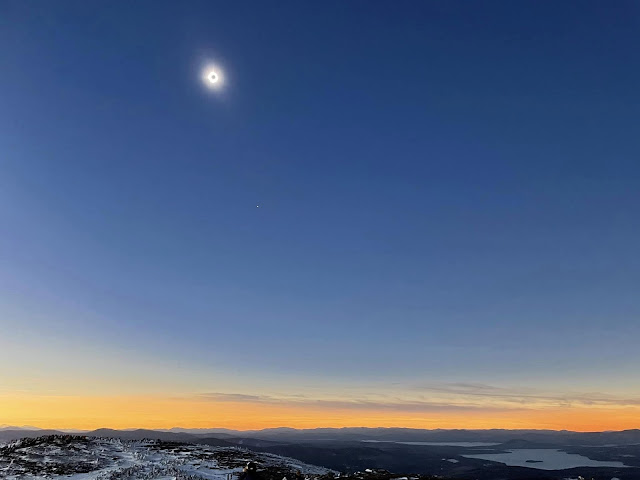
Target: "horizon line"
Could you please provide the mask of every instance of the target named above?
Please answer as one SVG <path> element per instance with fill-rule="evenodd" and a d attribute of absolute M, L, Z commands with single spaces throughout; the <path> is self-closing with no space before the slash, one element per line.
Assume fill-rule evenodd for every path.
<path fill-rule="evenodd" d="M 137 427 L 115 428 L 105 426 L 91 429 L 56 427 L 45 428 L 31 425 L 25 425 L 21 426 L 4 424 L 0 426 L 0 430 L 6 430 L 44 431 L 49 430 L 58 431 L 66 433 L 83 433 L 92 432 L 100 430 L 111 430 L 124 432 L 142 430 L 170 433 L 176 433 L 171 430 L 222 430 L 240 432 L 259 432 L 277 430 L 312 431 L 317 430 L 349 430 L 353 429 L 370 430 L 405 430 L 431 432 L 440 431 L 468 431 L 472 432 L 493 431 L 510 431 L 514 432 L 521 431 L 555 432 L 578 433 L 613 433 L 640 430 L 640 426 L 636 428 L 630 428 L 619 430 L 595 430 L 583 431 L 563 429 L 519 428 L 514 429 L 508 428 L 438 428 L 430 429 L 398 426 L 390 427 L 351 426 L 347 427 L 328 427 L 298 428 L 285 426 L 264 428 L 260 429 L 241 429 L 211 426 L 213 427 L 193 427 L 193 428 L 178 426 L 167 428 L 151 428 Z"/>

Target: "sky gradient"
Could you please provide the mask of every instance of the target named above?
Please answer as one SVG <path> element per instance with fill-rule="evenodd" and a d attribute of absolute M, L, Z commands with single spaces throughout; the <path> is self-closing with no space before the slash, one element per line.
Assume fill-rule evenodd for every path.
<path fill-rule="evenodd" d="M 66 428 L 122 427 L 413 426 L 417 427 L 618 429 L 640 427 L 640 162 L 640 8 L 637 2 L 337 2 L 96 2 L 0 2 L 0 423 Z M 201 68 L 212 61 L 224 69 L 225 88 L 209 92 L 201 82 Z"/>

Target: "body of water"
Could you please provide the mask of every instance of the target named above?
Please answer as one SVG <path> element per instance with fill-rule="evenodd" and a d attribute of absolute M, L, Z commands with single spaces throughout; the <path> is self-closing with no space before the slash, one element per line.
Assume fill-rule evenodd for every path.
<path fill-rule="evenodd" d="M 575 454 L 570 454 L 560 450 L 554 449 L 512 449 L 509 453 L 466 455 L 462 455 L 463 457 L 487 460 L 503 463 L 509 466 L 517 466 L 548 470 L 558 470 L 579 467 L 628 467 L 621 462 L 615 461 L 606 462 L 593 460 L 581 455 Z"/>
<path fill-rule="evenodd" d="M 447 446 L 472 447 L 483 447 L 499 445 L 499 443 L 472 442 L 407 442 L 391 441 L 369 440 L 362 440 L 363 442 L 372 443 L 392 443 L 408 445 Z"/>

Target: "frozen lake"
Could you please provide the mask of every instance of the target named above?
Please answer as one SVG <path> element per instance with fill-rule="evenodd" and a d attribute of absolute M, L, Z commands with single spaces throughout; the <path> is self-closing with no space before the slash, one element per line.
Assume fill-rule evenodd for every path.
<path fill-rule="evenodd" d="M 392 443 L 408 445 L 415 445 L 448 446 L 471 447 L 482 447 L 499 445 L 499 443 L 472 442 L 406 442 L 390 441 L 368 440 L 362 440 L 362 442 L 373 443 Z"/>
<path fill-rule="evenodd" d="M 627 467 L 622 462 L 614 461 L 607 462 L 592 460 L 587 457 L 576 454 L 571 454 L 555 449 L 516 449 L 508 451 L 510 453 L 466 455 L 462 455 L 463 457 L 487 460 L 503 463 L 509 466 L 516 466 L 533 468 L 547 470 L 558 470 L 579 467 Z"/>

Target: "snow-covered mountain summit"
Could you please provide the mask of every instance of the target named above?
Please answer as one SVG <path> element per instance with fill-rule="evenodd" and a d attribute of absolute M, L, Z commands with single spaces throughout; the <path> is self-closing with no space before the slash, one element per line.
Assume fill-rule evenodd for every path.
<path fill-rule="evenodd" d="M 235 448 L 172 443 L 153 440 L 139 441 L 126 441 L 120 439 L 60 435 L 26 438 L 8 443 L 0 448 L 0 479 L 52 479 L 63 478 L 73 480 L 233 480 L 249 460 L 258 464 L 265 480 L 291 478 L 296 471 L 300 471 L 308 477 L 316 477 L 333 473 L 326 468 L 309 465 L 293 459 Z"/>

